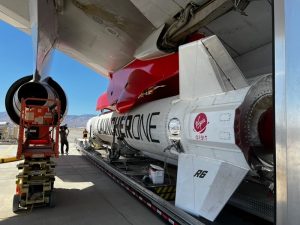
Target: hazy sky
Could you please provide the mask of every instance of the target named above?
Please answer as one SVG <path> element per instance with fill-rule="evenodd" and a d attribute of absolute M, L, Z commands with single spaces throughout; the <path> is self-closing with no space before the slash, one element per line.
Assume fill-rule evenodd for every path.
<path fill-rule="evenodd" d="M 50 74 L 63 88 L 67 94 L 69 103 L 68 108 L 68 114 L 78 115 L 83 114 L 98 114 L 95 110 L 97 98 L 106 90 L 108 84 L 108 80 L 75 60 L 58 51 L 55 51 L 52 64 L 51 65 Z M 0 20 L 0 67 L 1 71 L 0 76 L 0 112 L 5 110 L 5 96 L 8 89 L 13 82 L 24 76 L 32 74 L 33 68 L 33 62 L 32 41 L 30 36 L 11 26 Z"/>

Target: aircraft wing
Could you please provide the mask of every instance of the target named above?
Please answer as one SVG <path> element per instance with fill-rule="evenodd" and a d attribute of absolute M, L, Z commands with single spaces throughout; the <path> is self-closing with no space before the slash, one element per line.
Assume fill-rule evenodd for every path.
<path fill-rule="evenodd" d="M 267 13 L 271 13 L 271 4 L 265 0 L 255 2 L 243 1 L 235 7 L 233 0 L 166 0 L 162 1 L 158 0 L 53 0 L 56 8 L 58 23 L 58 39 L 55 47 L 75 59 L 98 72 L 106 76 L 125 66 L 136 58 L 146 59 L 172 51 L 166 40 L 160 40 L 167 37 L 173 38 L 173 42 L 178 41 L 189 34 L 200 28 L 206 35 L 217 34 L 229 50 L 233 57 L 237 57 L 256 48 L 263 46 L 271 42 L 270 32 L 263 32 L 266 28 L 271 30 L 271 19 Z M 31 33 L 29 0 L 0 0 L 0 18 L 10 24 L 27 33 Z M 190 11 L 194 15 L 184 22 L 184 14 L 188 4 L 192 4 Z M 246 9 L 246 16 L 240 16 L 243 8 L 242 2 L 248 2 L 249 6 Z M 179 31 L 174 28 L 183 25 Z M 180 15 L 183 23 L 178 23 Z M 255 16 L 251 15 L 251 11 L 255 12 Z M 169 29 L 169 34 L 163 35 Z M 254 34 L 256 38 L 251 38 Z"/>
<path fill-rule="evenodd" d="M 110 83 L 107 91 L 98 101 L 97 110 L 107 108 L 123 112 L 127 111 L 135 105 L 149 101 L 178 94 L 178 78 L 179 68 L 177 51 L 180 45 L 197 39 L 216 34 L 247 79 L 259 74 L 270 73 L 272 69 L 272 13 L 271 0 L 262 0 L 258 1 L 244 0 L 237 1 L 231 0 L 105 0 L 54 0 L 50 1 L 26 0 L 0 0 L 0 18 L 8 23 L 33 36 L 34 48 L 36 48 L 34 79 L 45 78 L 48 74 L 45 68 L 50 60 L 52 49 L 56 48 L 101 74 L 110 78 Z"/>
<path fill-rule="evenodd" d="M 112 0 L 94 0 L 90 1 L 70 0 L 64 1 L 55 1 L 58 13 L 58 33 L 59 39 L 56 48 L 102 74 L 106 75 L 124 66 L 134 59 L 134 55 L 135 51 L 151 33 L 165 23 L 165 21 L 182 9 L 189 1 L 177 1 L 166 0 L 161 2 L 157 1 L 153 1 L 149 3 L 146 1 Z M 0 18 L 10 24 L 27 33 L 31 33 L 30 23 L 29 0 L 0 0 Z"/>

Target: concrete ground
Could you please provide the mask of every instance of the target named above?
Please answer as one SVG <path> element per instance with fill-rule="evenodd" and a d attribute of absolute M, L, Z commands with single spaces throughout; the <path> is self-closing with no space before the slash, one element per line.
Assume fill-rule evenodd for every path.
<path fill-rule="evenodd" d="M 59 225 L 89 225 L 100 224 L 107 225 L 115 225 L 120 224 L 124 225 L 135 224 L 139 225 L 156 224 L 164 224 L 164 222 L 123 189 L 115 183 L 107 176 L 87 161 L 75 150 L 74 144 L 70 143 L 70 153 L 68 156 L 64 155 L 57 160 L 55 188 L 56 198 L 56 208 L 42 207 L 27 211 L 23 211 L 18 214 L 12 213 L 12 199 L 15 192 L 15 177 L 18 172 L 16 166 L 17 162 L 0 164 L 0 225 L 50 225 L 54 224 Z M 0 145 L 0 158 L 9 151 L 13 156 L 16 150 L 16 146 L 10 146 Z"/>
<path fill-rule="evenodd" d="M 16 156 L 17 150 L 17 145 L 0 145 L 0 158 L 7 158 L 11 157 Z"/>

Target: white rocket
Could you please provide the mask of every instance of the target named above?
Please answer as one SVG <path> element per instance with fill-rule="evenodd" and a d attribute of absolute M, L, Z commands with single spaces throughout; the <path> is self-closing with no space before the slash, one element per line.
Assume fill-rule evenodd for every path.
<path fill-rule="evenodd" d="M 181 46 L 179 50 L 180 86 L 180 95 L 155 101 L 140 106 L 123 115 L 115 112 L 106 113 L 88 120 L 87 128 L 92 138 L 99 143 L 112 145 L 112 149 L 118 152 L 139 151 L 152 158 L 178 165 L 176 196 L 175 205 L 195 215 L 204 217 L 210 220 L 214 220 L 235 190 L 248 172 L 258 174 L 271 183 L 270 179 L 271 175 L 264 171 L 273 172 L 272 149 L 272 82 L 271 75 L 262 76 L 249 85 L 233 60 L 215 35 L 201 40 Z"/>

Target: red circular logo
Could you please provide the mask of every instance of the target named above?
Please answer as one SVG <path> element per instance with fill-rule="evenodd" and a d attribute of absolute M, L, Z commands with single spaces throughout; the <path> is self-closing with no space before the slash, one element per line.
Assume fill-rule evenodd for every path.
<path fill-rule="evenodd" d="M 201 133 L 205 132 L 207 124 L 208 124 L 207 117 L 204 113 L 199 113 L 196 117 L 194 121 L 194 127 L 195 131 Z"/>

